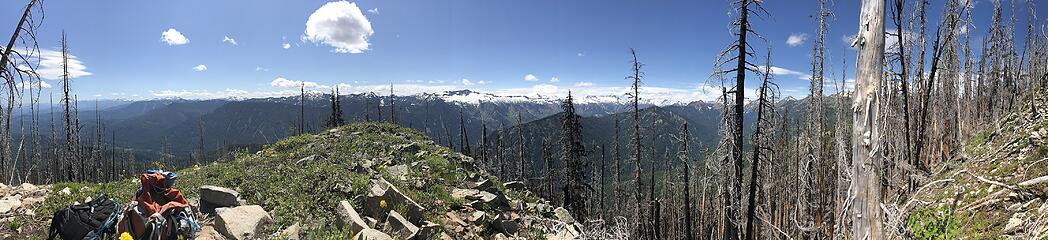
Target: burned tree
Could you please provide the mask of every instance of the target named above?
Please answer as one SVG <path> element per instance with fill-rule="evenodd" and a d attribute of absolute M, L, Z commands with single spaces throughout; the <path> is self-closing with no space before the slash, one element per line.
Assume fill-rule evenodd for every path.
<path fill-rule="evenodd" d="M 460 150 L 463 154 L 468 156 L 472 156 L 471 151 L 470 153 L 471 148 L 469 144 L 468 135 L 466 128 L 463 113 L 460 109 L 459 113 L 460 121 L 459 120 L 460 127 L 459 136 L 460 142 L 459 144 Z"/>
<path fill-rule="evenodd" d="M 731 64 L 736 65 L 730 69 L 718 72 L 716 74 L 725 74 L 734 73 L 734 89 L 728 93 L 734 93 L 734 103 L 732 107 L 734 111 L 731 121 L 731 145 L 732 149 L 730 161 L 733 163 L 734 179 L 731 183 L 730 191 L 740 196 L 742 192 L 742 161 L 743 136 L 744 90 L 746 74 L 750 72 L 757 73 L 755 65 L 748 61 L 747 57 L 755 55 L 747 42 L 750 35 L 756 35 L 750 25 L 749 16 L 754 7 L 760 9 L 760 1 L 746 0 L 737 0 L 732 3 L 737 10 L 739 16 L 731 23 L 738 29 L 732 33 L 737 39 L 728 47 L 722 51 L 717 60 L 718 70 L 720 65 Z M 732 194 L 724 194 L 724 204 L 725 210 L 723 239 L 737 239 L 739 230 L 736 221 L 737 217 L 736 210 L 739 206 L 734 206 Z"/>
<path fill-rule="evenodd" d="M 625 78 L 632 81 L 632 92 L 627 94 L 631 99 L 633 122 L 633 136 L 631 140 L 631 144 L 633 149 L 633 154 L 632 159 L 634 163 L 634 172 L 633 180 L 635 187 L 634 198 L 634 215 L 635 221 L 641 220 L 641 206 L 639 206 L 642 201 L 641 191 L 642 187 L 640 182 L 641 168 L 640 164 L 642 153 L 641 151 L 642 147 L 640 131 L 639 94 L 639 90 L 643 74 L 641 70 L 643 64 L 638 61 L 635 49 L 631 48 L 632 62 L 632 75 Z M 638 227 L 636 233 L 639 233 L 641 229 Z M 641 234 L 635 234 L 639 236 Z"/>
<path fill-rule="evenodd" d="M 876 151 L 881 141 L 878 121 L 880 101 L 879 97 L 880 85 L 883 77 L 884 49 L 884 32 L 885 0 L 862 0 L 859 24 L 859 31 L 854 44 L 858 51 L 856 70 L 855 90 L 852 101 L 853 127 L 852 133 L 853 145 L 853 158 L 851 190 L 854 200 L 849 211 L 852 224 L 852 239 L 879 239 L 883 237 L 883 214 L 880 207 L 881 199 L 881 184 L 880 165 L 883 160 L 880 152 Z"/>
<path fill-rule="evenodd" d="M 517 122 L 518 144 L 518 150 L 519 174 L 519 180 L 526 186 L 528 186 L 528 170 L 526 167 L 526 162 L 527 162 L 525 154 L 526 152 L 526 142 L 524 136 L 524 128 L 522 124 L 522 118 L 520 113 L 518 111 L 517 118 Z"/>
<path fill-rule="evenodd" d="M 757 188 L 758 184 L 763 185 L 763 182 L 759 182 L 762 173 L 758 172 L 762 159 L 768 159 L 769 152 L 772 150 L 770 144 L 770 129 L 774 124 L 770 117 L 775 115 L 774 111 L 775 107 L 775 83 L 771 82 L 771 55 L 769 49 L 767 54 L 765 70 L 763 74 L 763 80 L 758 90 L 757 109 L 757 125 L 753 135 L 752 144 L 753 148 L 752 161 L 750 165 L 750 181 L 748 197 L 746 227 L 746 233 L 747 239 L 756 239 L 757 232 L 755 229 Z"/>

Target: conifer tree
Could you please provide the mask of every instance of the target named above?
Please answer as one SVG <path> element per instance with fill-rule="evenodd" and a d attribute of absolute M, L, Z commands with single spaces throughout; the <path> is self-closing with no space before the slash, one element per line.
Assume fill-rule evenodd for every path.
<path fill-rule="evenodd" d="M 564 205 L 572 214 L 577 219 L 583 221 L 588 218 L 588 210 L 586 207 L 586 197 L 592 188 L 587 180 L 587 174 L 588 164 L 582 161 L 582 157 L 587 153 L 582 143 L 582 134 L 581 117 L 576 113 L 571 93 L 569 92 L 568 96 L 562 104 L 561 129 L 560 143 L 562 147 L 562 154 L 561 158 L 565 165 L 566 169 L 565 177 L 567 178 L 563 189 L 564 195 Z"/>

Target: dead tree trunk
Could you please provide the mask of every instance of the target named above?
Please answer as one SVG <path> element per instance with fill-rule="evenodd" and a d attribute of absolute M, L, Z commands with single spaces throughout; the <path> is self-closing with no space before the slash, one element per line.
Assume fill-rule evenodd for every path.
<path fill-rule="evenodd" d="M 853 142 L 853 179 L 851 186 L 855 200 L 851 208 L 852 228 L 852 239 L 883 239 L 883 215 L 880 207 L 881 193 L 881 181 L 880 172 L 883 159 L 879 151 L 880 133 L 877 120 L 879 115 L 879 89 L 883 77 L 885 0 L 863 0 L 859 22 L 859 33 L 855 42 L 858 52 L 856 71 L 855 90 L 852 107 L 854 117 L 852 134 Z"/>

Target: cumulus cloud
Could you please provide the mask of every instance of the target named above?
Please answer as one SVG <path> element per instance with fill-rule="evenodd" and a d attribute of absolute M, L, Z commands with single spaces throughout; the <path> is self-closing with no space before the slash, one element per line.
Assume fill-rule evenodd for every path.
<path fill-rule="evenodd" d="M 476 84 L 471 81 L 471 80 L 463 78 L 461 81 L 464 86 L 471 86 Z"/>
<path fill-rule="evenodd" d="M 268 72 L 269 70 L 269 69 L 261 67 L 262 66 L 256 66 L 255 70 L 253 71 L 259 71 Z"/>
<path fill-rule="evenodd" d="M 285 43 L 281 43 L 283 44 L 281 45 L 283 49 L 288 49 L 292 46 L 288 43 L 284 42 Z"/>
<path fill-rule="evenodd" d="M 247 90 L 227 88 L 223 90 L 154 90 L 149 92 L 153 97 L 170 98 L 197 99 L 221 99 L 225 98 L 230 99 L 239 99 L 258 98 L 269 97 L 292 96 L 300 94 L 298 90 L 285 90 L 275 91 L 257 90 L 251 91 Z M 132 95 L 132 97 L 136 97 L 139 95 Z"/>
<path fill-rule="evenodd" d="M 577 87 L 589 87 L 593 86 L 593 83 L 591 82 L 578 82 L 574 85 Z"/>
<path fill-rule="evenodd" d="M 270 85 L 274 87 L 285 88 L 298 88 L 302 87 L 309 88 L 328 88 L 315 82 L 302 81 L 296 80 L 290 80 L 282 77 L 278 77 L 271 81 Z"/>
<path fill-rule="evenodd" d="M 368 39 L 374 32 L 370 22 L 362 13 L 360 9 L 356 4 L 345 1 L 327 2 L 310 15 L 306 23 L 306 28 L 302 40 L 328 45 L 335 48 L 335 52 L 342 53 L 361 53 L 369 47 Z"/>
<path fill-rule="evenodd" d="M 35 70 L 43 79 L 56 80 L 62 79 L 63 75 L 63 59 L 61 51 L 41 49 L 39 53 L 39 64 Z M 93 75 L 92 73 L 87 71 L 86 67 L 78 57 L 70 53 L 68 56 L 68 66 L 69 78 L 76 78 Z M 25 66 L 19 66 L 20 70 L 26 68 Z"/>
<path fill-rule="evenodd" d="M 170 28 L 162 33 L 162 40 L 169 45 L 183 45 L 188 43 L 189 39 L 185 37 L 182 33 L 173 28 Z"/>
<path fill-rule="evenodd" d="M 199 72 L 206 71 L 208 69 L 206 65 L 201 64 L 191 68 L 195 71 Z"/>
<path fill-rule="evenodd" d="M 366 11 L 372 14 L 377 14 L 379 13 L 379 9 L 377 8 L 371 8 L 373 9 L 369 9 Z"/>
<path fill-rule="evenodd" d="M 772 66 L 771 67 L 769 72 L 773 75 L 788 76 L 792 76 L 802 80 L 806 80 L 806 81 L 811 79 L 811 75 L 807 73 L 788 69 L 780 67 Z M 763 66 L 757 66 L 758 70 L 763 72 L 765 70 Z"/>
<path fill-rule="evenodd" d="M 792 47 L 794 47 L 798 46 L 802 44 L 808 39 L 808 35 L 804 33 L 795 33 L 790 35 L 789 35 L 786 41 L 786 44 Z"/>
<path fill-rule="evenodd" d="M 228 36 L 224 36 L 224 40 L 223 38 L 222 42 L 227 43 L 228 43 L 235 46 L 238 45 L 237 41 L 235 39 L 231 38 Z"/>
<path fill-rule="evenodd" d="M 17 86 L 23 89 L 30 88 L 43 88 L 47 89 L 48 88 L 52 88 L 52 85 L 51 85 L 44 81 L 37 81 L 33 82 L 27 81 L 23 81 Z"/>
<path fill-rule="evenodd" d="M 524 80 L 527 81 L 536 81 L 540 80 L 534 75 L 532 74 L 528 74 L 524 76 Z"/>
<path fill-rule="evenodd" d="M 556 83 L 560 81 L 558 77 L 550 77 L 552 78 L 548 81 L 551 83 Z"/>

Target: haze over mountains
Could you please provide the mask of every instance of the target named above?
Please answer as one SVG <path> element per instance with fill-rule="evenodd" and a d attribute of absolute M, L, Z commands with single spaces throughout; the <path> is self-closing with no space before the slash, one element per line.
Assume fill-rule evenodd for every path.
<path fill-rule="evenodd" d="M 324 129 L 324 120 L 330 113 L 330 94 L 306 93 L 304 108 L 300 106 L 301 96 L 246 99 L 214 99 L 208 100 L 162 99 L 136 101 L 120 100 L 80 101 L 79 114 L 82 132 L 93 133 L 96 125 L 96 112 L 103 128 L 105 141 L 116 141 L 117 148 L 135 151 L 137 159 L 146 160 L 158 158 L 160 153 L 186 157 L 198 151 L 201 144 L 201 129 L 203 133 L 203 146 L 206 152 L 235 146 L 252 147 L 273 142 L 294 133 L 299 121 L 300 110 L 304 115 L 307 133 Z M 518 113 L 527 135 L 534 136 L 528 143 L 532 157 L 539 158 L 540 139 L 554 137 L 558 128 L 557 115 L 561 111 L 559 99 L 539 96 L 504 96 L 467 90 L 393 97 L 396 122 L 427 134 L 440 144 L 460 148 L 460 113 L 471 147 L 478 147 L 484 127 L 488 127 L 489 141 L 495 141 L 495 136 L 505 131 L 516 131 Z M 654 103 L 642 100 L 644 123 L 655 122 L 655 128 L 664 133 L 674 133 L 679 127 L 679 123 L 686 121 L 691 125 L 692 136 L 705 147 L 715 143 L 721 112 L 721 104 L 699 101 L 684 103 L 661 101 Z M 584 117 L 584 133 L 594 146 L 610 140 L 613 121 L 619 121 L 622 126 L 627 126 L 628 98 L 609 94 L 605 96 L 589 96 L 580 98 L 576 106 L 580 115 Z M 390 119 L 390 97 L 373 93 L 340 95 L 345 120 L 352 121 Z M 62 109 L 43 106 L 39 118 L 42 133 L 50 132 L 50 111 L 54 111 L 56 118 L 61 118 Z M 31 122 L 28 109 L 24 109 L 21 121 L 15 124 Z M 658 146 L 674 146 L 669 139 L 658 139 Z M 95 134 L 84 134 L 84 142 L 95 142 Z M 516 138 L 508 138 L 506 146 L 515 146 Z M 657 154 L 665 154 L 676 149 L 657 149 Z M 786 99 L 782 102 L 785 107 L 798 100 Z M 624 127 L 623 134 L 629 133 Z"/>

